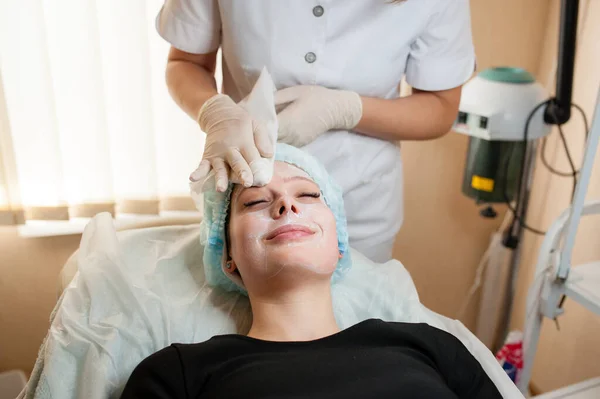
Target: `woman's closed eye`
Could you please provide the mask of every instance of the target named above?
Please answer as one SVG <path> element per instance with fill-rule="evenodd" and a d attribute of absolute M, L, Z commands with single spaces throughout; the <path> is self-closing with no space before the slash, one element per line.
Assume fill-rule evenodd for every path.
<path fill-rule="evenodd" d="M 270 200 L 267 198 L 259 197 L 261 198 L 254 198 L 247 201 L 243 203 L 244 208 L 251 208 L 256 206 L 260 204 L 268 203 Z M 299 198 L 320 199 L 322 193 L 318 192 L 302 192 L 298 194 L 297 193 L 297 198 Z"/>
<path fill-rule="evenodd" d="M 266 203 L 268 200 L 264 198 L 259 198 L 261 199 L 255 199 L 248 201 L 243 204 L 245 208 L 249 208 L 262 203 Z"/>
<path fill-rule="evenodd" d="M 318 199 L 321 197 L 321 193 L 319 192 L 304 192 L 299 195 L 300 198 L 311 198 Z"/>

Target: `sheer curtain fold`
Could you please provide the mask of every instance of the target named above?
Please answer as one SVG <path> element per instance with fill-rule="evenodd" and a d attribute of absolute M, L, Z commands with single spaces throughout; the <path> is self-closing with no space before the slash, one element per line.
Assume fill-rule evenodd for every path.
<path fill-rule="evenodd" d="M 6 104 L 4 98 L 4 89 L 1 72 L 0 75 L 0 226 L 7 225 L 11 225 L 24 223 L 24 213 L 21 205 L 16 176 L 16 169 L 12 141 L 9 129 Z"/>
<path fill-rule="evenodd" d="M 196 123 L 174 104 L 165 86 L 164 71 L 169 45 L 160 38 L 154 29 L 154 20 L 163 2 L 158 0 L 20 0 L 0 2 L 0 74 L 3 83 L 0 103 L 0 157 L 0 224 L 12 207 L 22 208 L 27 219 L 65 219 L 71 217 L 89 217 L 99 212 L 155 214 L 163 210 L 195 210 L 189 196 L 188 177 L 201 158 L 204 138 Z M 9 195 L 10 181 L 19 182 L 15 195 Z M 12 161 L 12 175 L 8 177 L 7 158 Z M 10 148 L 4 143 L 9 137 Z"/>

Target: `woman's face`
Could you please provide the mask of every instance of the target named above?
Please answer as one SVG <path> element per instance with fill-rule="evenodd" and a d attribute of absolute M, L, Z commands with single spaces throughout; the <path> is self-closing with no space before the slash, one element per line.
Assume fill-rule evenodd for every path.
<path fill-rule="evenodd" d="M 309 278 L 329 279 L 336 267 L 339 256 L 335 217 L 323 200 L 318 186 L 305 172 L 294 166 L 281 162 L 275 162 L 273 178 L 269 184 L 263 187 L 244 188 L 237 185 L 232 194 L 229 228 L 229 254 L 233 262 L 233 268 L 239 271 L 246 287 L 251 292 L 251 287 L 276 277 L 280 283 L 292 276 L 296 282 Z"/>

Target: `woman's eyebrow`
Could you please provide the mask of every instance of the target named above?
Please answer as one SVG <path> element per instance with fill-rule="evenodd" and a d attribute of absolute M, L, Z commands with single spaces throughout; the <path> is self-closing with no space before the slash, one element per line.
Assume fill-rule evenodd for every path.
<path fill-rule="evenodd" d="M 306 181 L 318 186 L 312 179 L 302 176 L 291 176 L 283 179 L 284 182 L 294 181 L 297 180 L 301 180 Z M 236 198 L 238 198 L 245 192 L 249 190 L 265 188 L 265 186 L 259 187 L 258 186 L 244 187 L 242 185 L 241 190 L 239 190 L 236 196 Z"/>
<path fill-rule="evenodd" d="M 253 186 L 249 187 L 244 187 L 242 186 L 240 190 L 239 190 L 235 196 L 236 199 L 242 196 L 246 191 L 254 189 L 259 189 L 264 187 Z"/>
<path fill-rule="evenodd" d="M 314 184 L 316 184 L 312 179 L 302 176 L 291 176 L 283 179 L 285 183 L 286 182 L 287 182 L 295 180 L 304 180 Z"/>

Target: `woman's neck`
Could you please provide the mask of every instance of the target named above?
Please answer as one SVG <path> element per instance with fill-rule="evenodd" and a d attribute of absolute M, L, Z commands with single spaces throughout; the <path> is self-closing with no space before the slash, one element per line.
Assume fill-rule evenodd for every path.
<path fill-rule="evenodd" d="M 325 337 L 336 333 L 340 331 L 335 319 L 332 304 L 330 285 L 328 283 L 326 287 L 313 287 L 309 289 L 295 290 L 284 295 L 278 295 L 276 299 L 272 298 L 251 298 L 253 321 L 248 336 L 259 339 L 271 341 L 309 341 Z"/>

